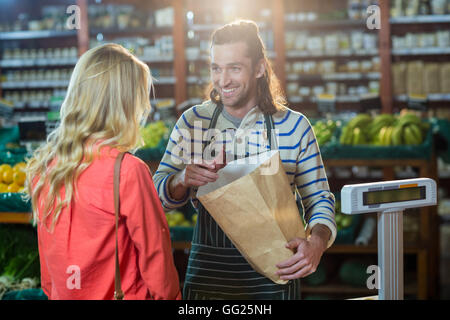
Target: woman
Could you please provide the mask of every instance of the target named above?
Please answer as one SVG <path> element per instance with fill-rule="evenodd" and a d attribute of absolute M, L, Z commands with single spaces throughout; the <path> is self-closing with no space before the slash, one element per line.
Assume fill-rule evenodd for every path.
<path fill-rule="evenodd" d="M 27 185 L 32 204 L 34 220 L 37 224 L 41 271 L 41 286 L 50 299 L 114 299 L 114 285 L 115 216 L 113 196 L 114 163 L 118 153 L 133 150 L 141 141 L 139 130 L 141 120 L 145 119 L 150 110 L 149 95 L 151 84 L 150 69 L 120 45 L 108 44 L 91 49 L 83 54 L 76 65 L 60 112 L 61 124 L 47 139 L 47 143 L 37 150 L 27 166 Z M 173 260 L 168 226 L 148 168 L 145 163 L 130 154 L 126 154 L 123 160 L 120 175 L 120 218 L 118 232 L 120 269 L 122 278 L 121 284 L 126 299 L 180 299 L 179 279 Z"/>

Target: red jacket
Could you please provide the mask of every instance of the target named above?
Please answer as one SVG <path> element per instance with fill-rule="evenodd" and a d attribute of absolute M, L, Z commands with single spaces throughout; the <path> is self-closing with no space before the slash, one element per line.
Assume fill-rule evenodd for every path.
<path fill-rule="evenodd" d="M 94 161 L 80 176 L 77 182 L 77 196 L 72 200 L 71 205 L 63 209 L 52 234 L 40 222 L 38 226 L 38 236 L 41 270 L 41 284 L 44 291 L 50 299 L 113 299 L 115 262 L 114 258 L 115 242 L 115 218 L 113 196 L 114 163 L 119 151 L 105 147 Z M 126 299 L 181 299 L 179 277 L 173 261 L 169 229 L 147 165 L 136 157 L 126 153 L 122 163 L 120 178 L 120 217 L 118 234 L 120 267 L 122 288 Z M 50 226 L 52 214 L 46 224 Z M 63 187 L 60 194 L 64 194 Z"/>

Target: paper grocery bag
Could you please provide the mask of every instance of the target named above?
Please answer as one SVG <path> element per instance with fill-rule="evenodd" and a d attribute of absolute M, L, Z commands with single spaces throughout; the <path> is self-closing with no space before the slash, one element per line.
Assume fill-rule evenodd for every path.
<path fill-rule="evenodd" d="M 275 265 L 292 257 L 293 252 L 285 247 L 286 243 L 296 237 L 305 238 L 304 226 L 292 191 L 278 151 L 270 151 L 262 154 L 230 162 L 218 172 L 219 176 L 215 183 L 210 183 L 198 189 L 197 197 L 240 252 L 255 270 L 278 284 L 286 284 L 287 280 L 282 280 L 275 274 L 278 269 Z"/>

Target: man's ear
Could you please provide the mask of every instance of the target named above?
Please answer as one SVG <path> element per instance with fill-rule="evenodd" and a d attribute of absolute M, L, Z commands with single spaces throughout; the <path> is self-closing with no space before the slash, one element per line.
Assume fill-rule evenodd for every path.
<path fill-rule="evenodd" d="M 256 65 L 256 75 L 255 73 L 256 78 L 261 78 L 264 74 L 266 70 L 266 67 L 264 59 L 260 59 Z"/>

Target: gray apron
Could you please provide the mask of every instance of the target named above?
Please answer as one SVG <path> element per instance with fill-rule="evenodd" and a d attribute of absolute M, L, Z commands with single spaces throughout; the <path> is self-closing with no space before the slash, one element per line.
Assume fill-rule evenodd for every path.
<path fill-rule="evenodd" d="M 300 279 L 292 280 L 284 285 L 277 284 L 255 271 L 237 249 L 208 212 L 199 201 L 198 208 L 198 218 L 195 226 L 183 291 L 183 298 L 187 300 L 238 299 L 255 300 L 259 299 L 282 300 L 300 300 Z M 272 117 L 265 114 L 265 120 L 270 150 L 272 146 L 271 132 L 274 127 Z M 215 128 L 218 117 L 222 111 L 223 106 L 218 105 L 214 112 L 209 128 Z"/>

